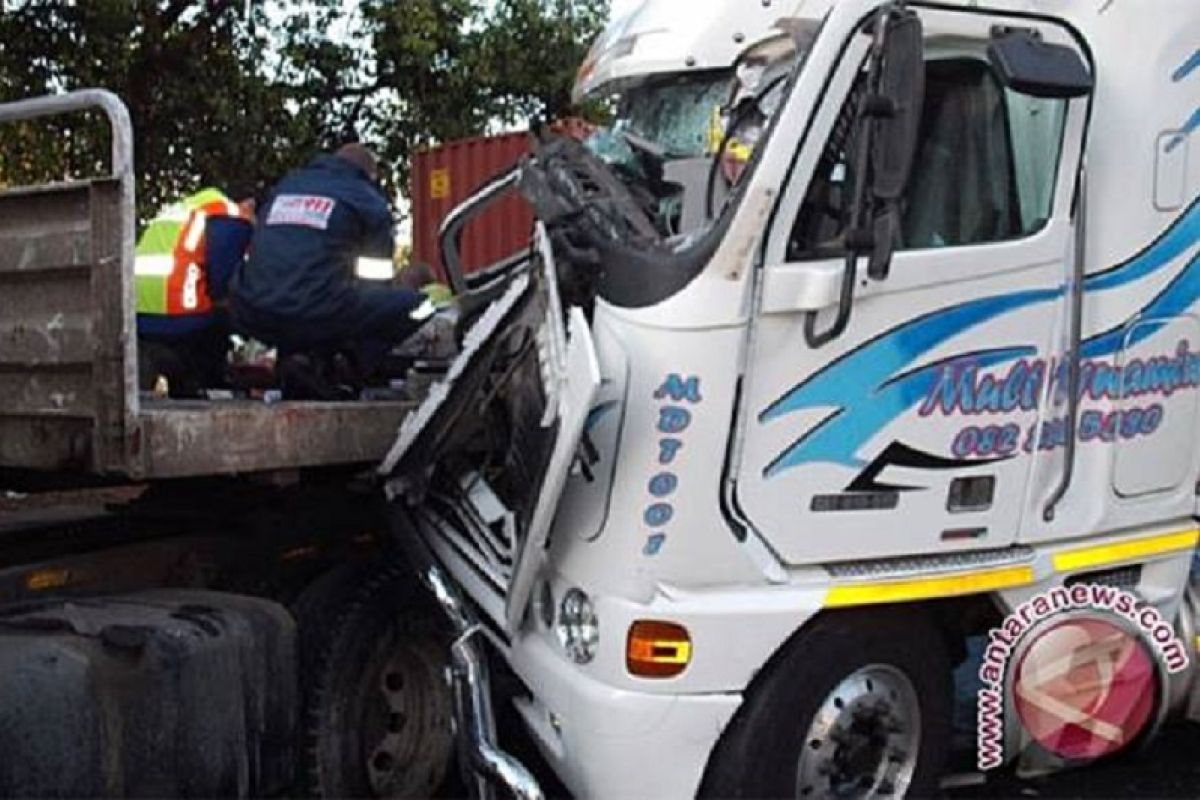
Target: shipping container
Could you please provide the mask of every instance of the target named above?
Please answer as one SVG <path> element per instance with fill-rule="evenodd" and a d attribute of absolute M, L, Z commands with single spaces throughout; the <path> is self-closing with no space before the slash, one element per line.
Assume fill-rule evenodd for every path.
<path fill-rule="evenodd" d="M 530 151 L 531 137 L 527 131 L 502 135 L 461 140 L 418 152 L 414 158 L 410 189 L 413 239 L 411 261 L 430 265 L 444 278 L 438 232 L 447 214 L 487 181 L 511 168 Z M 529 247 L 534 219 L 531 208 L 516 191 L 510 191 L 506 197 L 494 204 L 466 226 L 462 239 L 462 260 L 467 274 L 490 266 Z M 554 131 L 582 140 L 595 129 L 591 124 L 577 118 L 569 118 L 551 126 Z"/>
<path fill-rule="evenodd" d="M 426 263 L 444 277 L 438 236 L 438 231 L 446 215 L 483 183 L 514 166 L 530 149 L 529 133 L 523 132 L 492 137 L 463 140 L 418 153 L 414 159 L 411 190 L 413 222 L 412 263 Z M 528 246 L 533 224 L 533 214 L 528 204 L 514 190 L 467 225 L 462 238 L 462 257 L 465 271 L 472 272 L 496 263 Z"/>

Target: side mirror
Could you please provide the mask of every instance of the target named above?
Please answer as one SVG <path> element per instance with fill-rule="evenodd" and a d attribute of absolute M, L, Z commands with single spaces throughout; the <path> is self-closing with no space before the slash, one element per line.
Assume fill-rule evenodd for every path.
<path fill-rule="evenodd" d="M 912 11 L 889 14 L 879 66 L 878 89 L 868 104 L 878 105 L 880 113 L 875 115 L 871 157 L 872 192 L 879 201 L 895 201 L 900 199 L 907 183 L 915 157 L 924 99 L 925 76 L 923 29 L 920 19 Z"/>
<path fill-rule="evenodd" d="M 898 236 L 900 222 L 899 205 L 915 160 L 924 100 L 925 76 L 923 27 L 919 17 L 898 1 L 881 9 L 874 21 L 874 44 L 869 70 L 867 94 L 860 110 L 857 152 L 853 155 L 855 183 L 846 238 L 846 254 L 837 313 L 832 326 L 818 331 L 816 312 L 808 314 L 805 323 L 805 338 L 810 347 L 818 348 L 842 335 L 850 320 L 859 258 L 869 256 L 867 272 L 873 280 L 883 280 L 888 276 Z"/>
<path fill-rule="evenodd" d="M 859 251 L 869 253 L 868 276 L 874 280 L 884 280 L 888 277 L 898 235 L 900 215 L 898 205 L 909 179 L 916 155 L 924 100 L 925 76 L 923 27 L 918 15 L 910 11 L 897 9 L 886 15 L 881 33 L 882 41 L 875 62 L 874 92 L 868 97 L 864 113 L 870 127 L 869 197 L 864 198 L 860 223 L 868 235 L 861 237 L 869 246 Z"/>
<path fill-rule="evenodd" d="M 1040 98 L 1071 99 L 1089 96 L 1094 89 L 1094 80 L 1078 51 L 1066 46 L 1046 43 L 1031 31 L 1003 29 L 997 31 L 988 49 L 988 58 L 1004 85 L 1014 92 Z"/>

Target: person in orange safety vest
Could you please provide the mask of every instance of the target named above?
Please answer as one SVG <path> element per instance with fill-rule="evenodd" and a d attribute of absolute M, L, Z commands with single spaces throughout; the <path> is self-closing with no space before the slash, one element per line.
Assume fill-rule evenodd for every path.
<path fill-rule="evenodd" d="M 134 264 L 142 389 L 152 389 L 165 378 L 173 396 L 192 396 L 222 383 L 229 328 L 223 305 L 231 276 L 244 258 L 253 227 L 253 201 L 237 204 L 215 189 L 205 189 L 163 209 L 149 224 L 137 243 Z"/>

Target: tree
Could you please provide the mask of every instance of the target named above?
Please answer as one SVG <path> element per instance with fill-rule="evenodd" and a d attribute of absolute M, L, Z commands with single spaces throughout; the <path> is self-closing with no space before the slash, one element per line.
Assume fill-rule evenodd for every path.
<path fill-rule="evenodd" d="M 62 0 L 28 0 L 0 14 L 0 101 L 94 86 L 110 88 L 128 104 L 134 125 L 134 145 L 140 216 L 144 219 L 163 202 L 207 184 L 224 187 L 236 194 L 249 193 L 317 145 L 317 130 L 304 118 L 288 110 L 289 92 L 267 79 L 259 67 L 269 46 L 263 3 L 244 4 L 238 0 L 90 0 L 84 4 Z M 63 118 L 0 132 L 0 175 L 9 182 L 27 182 L 89 176 L 100 171 L 107 160 L 108 141 L 97 120 Z"/>
<path fill-rule="evenodd" d="M 261 189 L 320 150 L 358 138 L 376 147 L 390 165 L 394 182 L 404 187 L 410 155 L 420 147 L 529 120 L 550 119 L 568 112 L 574 71 L 607 15 L 607 0 L 309 0 L 300 4 L 263 0 L 91 0 L 0 0 L 0 102 L 53 92 L 96 86 L 110 88 L 128 104 L 133 121 L 140 216 L 144 219 L 163 203 L 205 185 L 216 185 L 236 195 Z M 34 125 L 0 127 L 0 183 L 24 183 L 94 175 L 107 160 L 108 140 L 99 121 L 64 118 Z"/>
<path fill-rule="evenodd" d="M 609 0 L 498 0 L 490 5 L 478 0 L 363 0 L 349 12 L 336 0 L 323 0 L 317 19 L 292 24 L 287 57 L 302 84 L 320 83 L 321 93 L 299 101 L 308 112 L 321 118 L 326 138 L 361 138 L 374 145 L 391 165 L 396 182 L 405 187 L 411 155 L 420 148 L 505 127 L 555 120 L 573 111 L 570 94 L 576 72 L 607 17 Z M 312 31 L 314 25 L 325 31 L 340 24 L 356 34 L 337 43 Z"/>
<path fill-rule="evenodd" d="M 493 10 L 491 22 L 484 31 L 480 45 L 481 66 L 488 71 L 488 92 L 493 114 L 510 122 L 527 119 L 551 122 L 568 114 L 579 112 L 572 101 L 571 93 L 577 73 L 593 41 L 602 29 L 608 15 L 609 3 L 583 0 L 500 0 Z"/>

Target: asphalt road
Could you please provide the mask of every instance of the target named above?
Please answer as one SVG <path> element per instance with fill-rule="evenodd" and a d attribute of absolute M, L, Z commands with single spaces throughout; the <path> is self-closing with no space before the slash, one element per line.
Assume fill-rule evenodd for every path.
<path fill-rule="evenodd" d="M 1146 747 L 1104 763 L 1035 780 L 1021 781 L 1010 776 L 998 775 L 983 786 L 957 790 L 947 794 L 953 798 L 1014 798 L 1025 797 L 1060 798 L 1200 798 L 1200 724 L 1181 723 L 1168 728 Z"/>
<path fill-rule="evenodd" d="M 1101 764 L 1031 780 L 1020 780 L 1001 771 L 990 776 L 985 784 L 947 791 L 944 796 L 950 800 L 965 798 L 1149 798 L 1200 798 L 1200 724 L 1180 723 L 1168 727 L 1149 746 Z M 550 798 L 570 798 L 569 794 L 537 754 L 536 747 L 524 734 L 514 716 L 500 709 L 502 743 L 533 770 Z M 442 797 L 458 797 L 461 784 L 454 781 Z"/>

